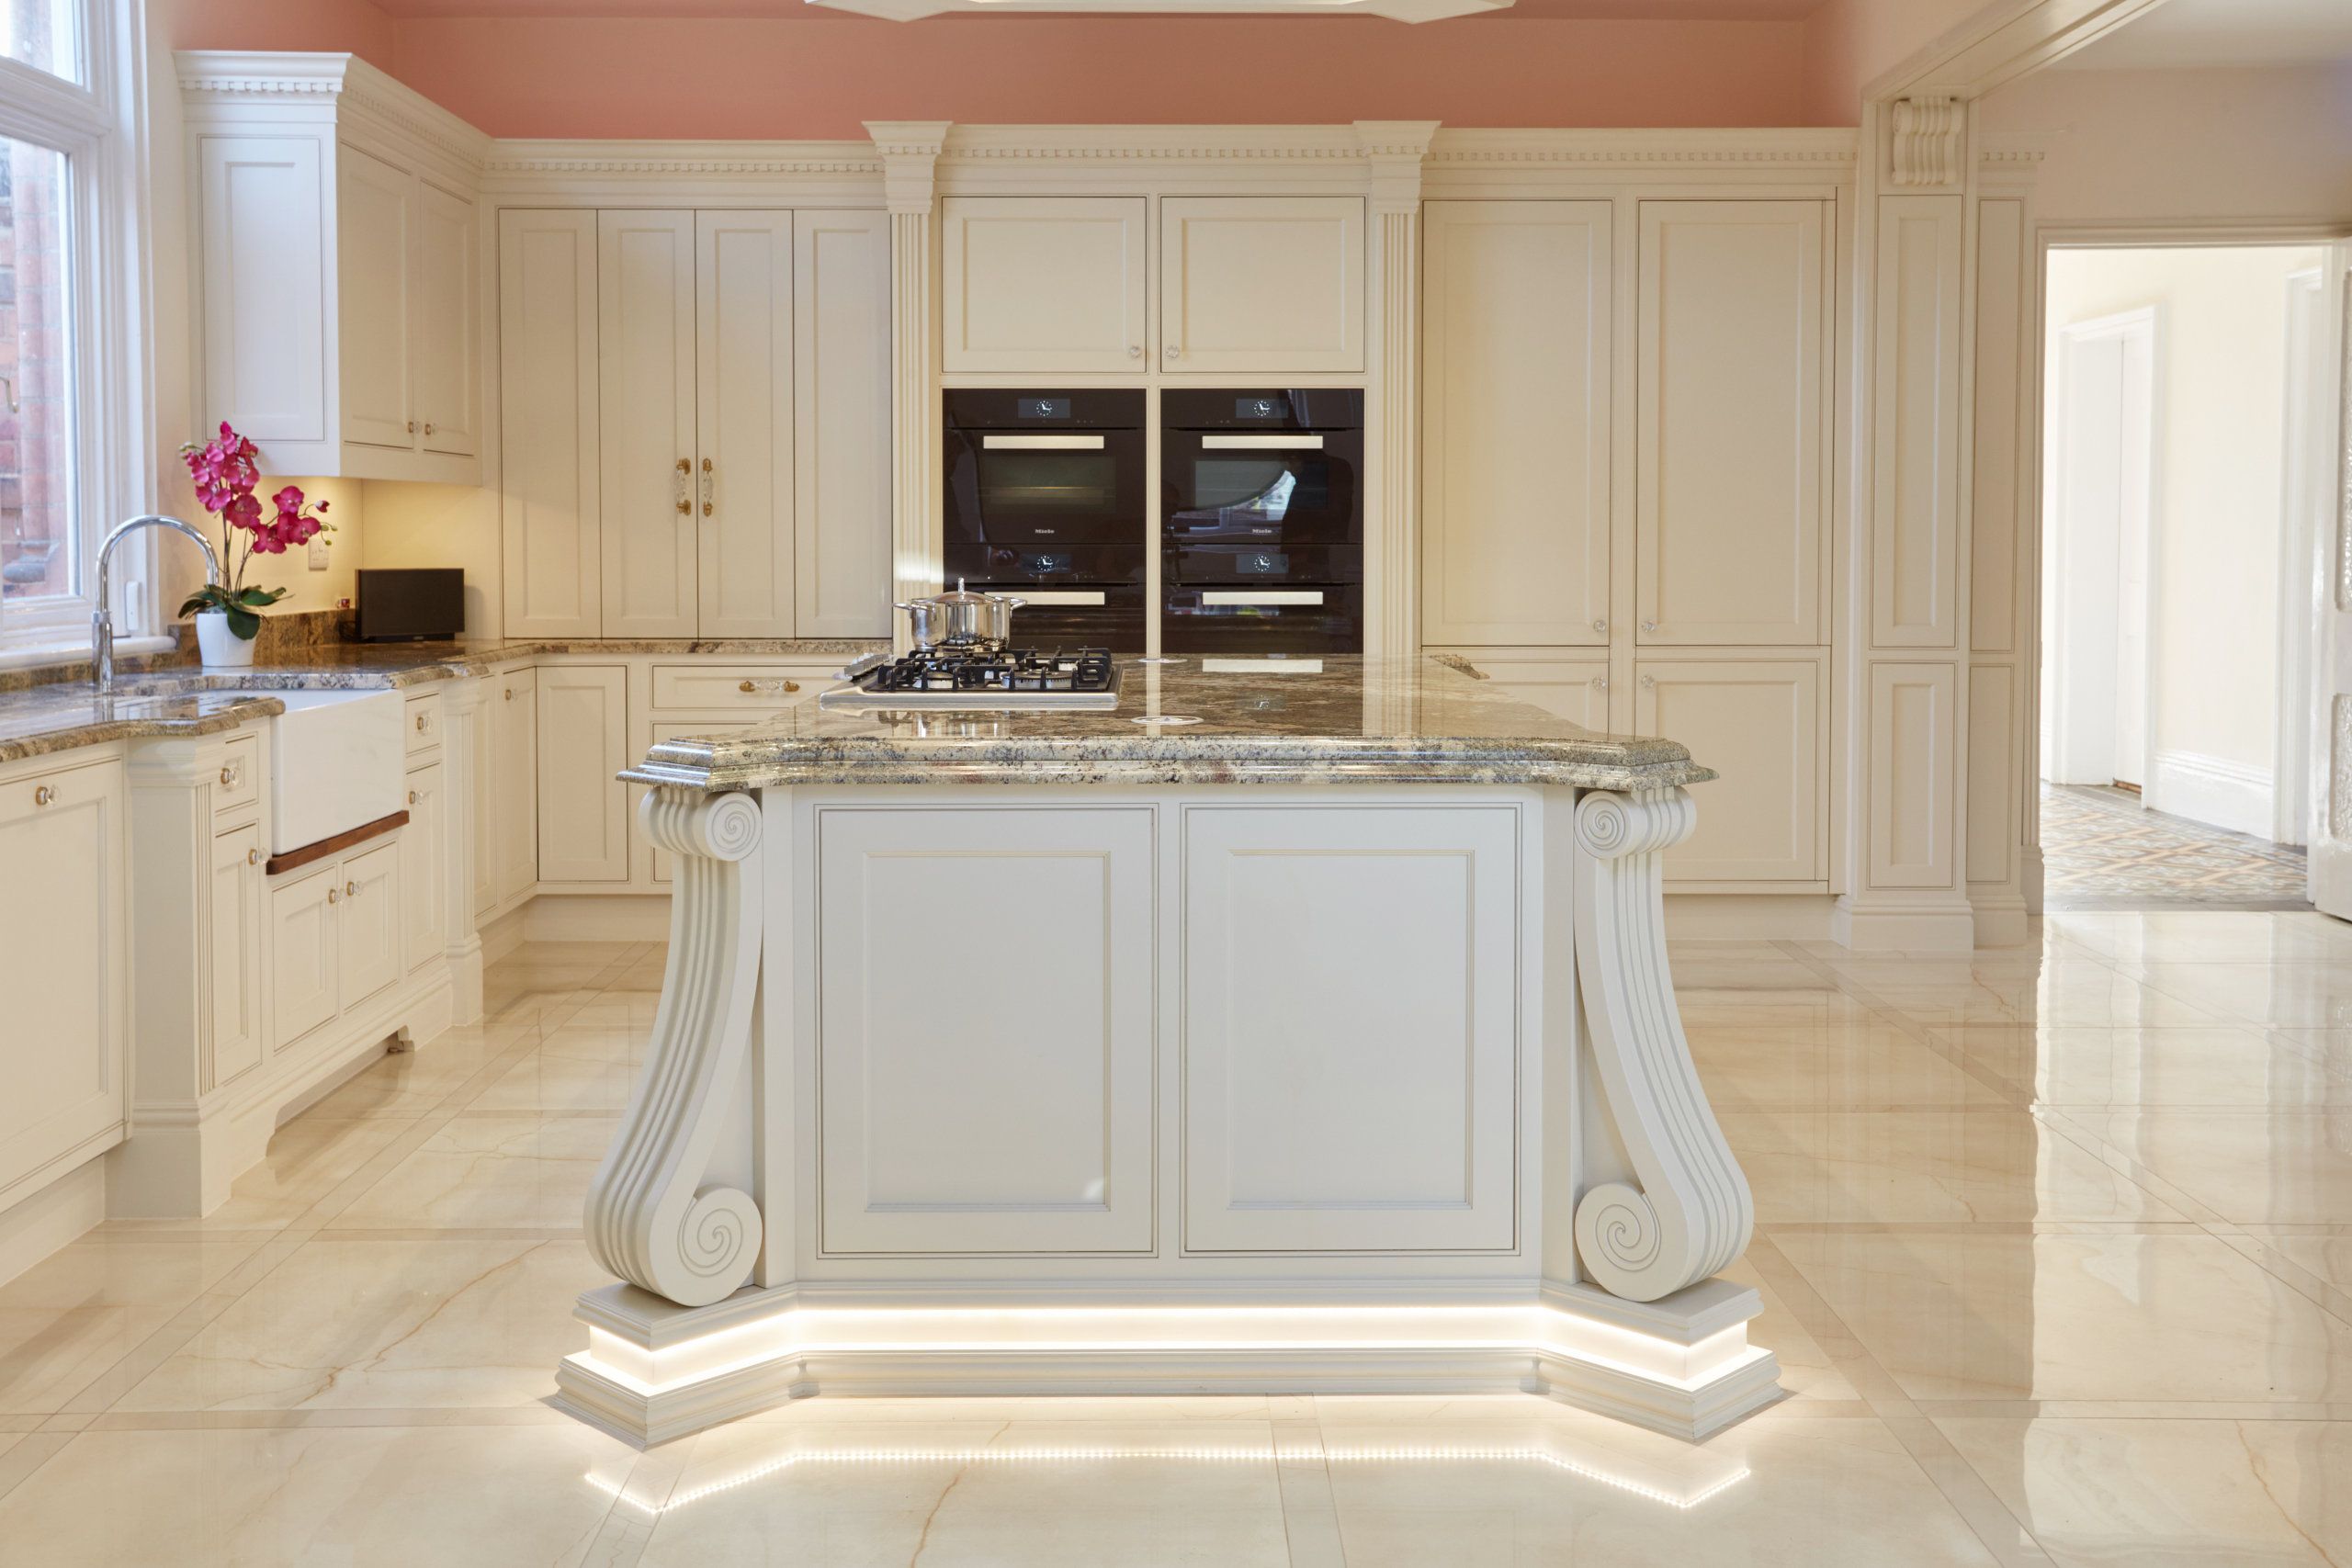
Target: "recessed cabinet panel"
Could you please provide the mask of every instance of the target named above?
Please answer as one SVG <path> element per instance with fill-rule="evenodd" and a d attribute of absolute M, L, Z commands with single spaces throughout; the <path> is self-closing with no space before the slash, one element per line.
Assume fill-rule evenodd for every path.
<path fill-rule="evenodd" d="M 320 141 L 312 138 L 207 134 L 197 141 L 201 202 L 202 299 L 204 428 L 226 417 L 255 442 L 320 443 L 331 439 L 325 323 L 328 302 L 324 235 L 320 218 L 325 199 Z"/>
<path fill-rule="evenodd" d="M 537 879 L 536 671 L 522 671 L 493 678 L 491 714 L 493 750 L 492 812 L 477 829 L 492 834 L 494 903 L 504 904 L 528 892 Z"/>
<path fill-rule="evenodd" d="M 500 378 L 505 630 L 513 636 L 598 636 L 602 628 L 601 478 L 599 474 L 597 237 L 594 212 L 509 210 L 501 213 L 501 298 Z"/>
<path fill-rule="evenodd" d="M 951 374 L 989 372 L 1061 374 L 1142 371 L 1146 367 L 1146 201 L 1142 198 L 949 197 L 943 199 L 943 369 Z"/>
<path fill-rule="evenodd" d="M 403 972 L 402 946 L 403 920 L 399 900 L 400 845 L 389 842 L 341 862 L 342 897 L 337 918 L 338 997 L 341 1008 L 347 1010 L 396 981 Z"/>
<path fill-rule="evenodd" d="M 1354 372 L 1363 369 L 1363 202 L 1356 197 L 1166 197 L 1160 206 L 1162 369 L 1181 373 L 1274 375 L 1288 372 Z"/>
<path fill-rule="evenodd" d="M 411 356 L 415 319 L 412 260 L 416 243 L 418 182 L 413 175 L 346 145 L 338 148 L 341 165 L 338 197 L 341 286 L 348 306 L 342 313 L 339 349 L 344 434 L 346 440 L 404 449 L 413 446 L 417 425 L 412 400 L 415 386 Z"/>
<path fill-rule="evenodd" d="M 598 214 L 600 437 L 604 608 L 602 633 L 608 637 L 693 637 L 697 629 L 697 527 L 695 483 L 695 218 L 691 212 L 605 211 Z"/>
<path fill-rule="evenodd" d="M 404 964 L 412 971 L 440 956 L 447 944 L 448 809 L 445 795 L 442 765 L 435 763 L 411 771 L 407 776 L 407 808 L 410 818 L 401 838 L 401 893 Z"/>
<path fill-rule="evenodd" d="M 1607 645 L 1611 480 L 1611 204 L 1600 201 L 1432 201 L 1424 206 L 1422 407 L 1423 639 L 1430 644 Z"/>
<path fill-rule="evenodd" d="M 1635 471 L 1638 640 L 1645 645 L 1818 644 L 1822 639 L 1820 605 L 1825 503 L 1825 203 L 1807 200 L 1644 201 L 1641 205 Z"/>
<path fill-rule="evenodd" d="M 1693 787 L 1699 814 L 1692 836 L 1666 853 L 1666 877 L 1671 883 L 1815 883 L 1826 876 L 1825 767 L 1821 725 L 1823 666 L 1815 660 L 1660 660 L 1637 667 L 1634 729 L 1639 734 L 1668 736 L 1686 746 L 1696 761 L 1719 773 L 1720 780 Z"/>
<path fill-rule="evenodd" d="M 209 922 L 211 1041 L 209 1069 L 200 1087 L 206 1091 L 231 1082 L 262 1063 L 266 1033 L 262 989 L 265 877 L 260 828 L 256 824 L 219 835 L 214 840 L 209 883 Z"/>
<path fill-rule="evenodd" d="M 795 634 L 800 637 L 890 636 L 891 580 L 889 234 L 888 214 L 871 211 L 809 211 L 794 217 L 797 339 L 794 539 L 797 551 Z"/>
<path fill-rule="evenodd" d="M 1518 813 L 1508 807 L 1441 806 L 1419 808 L 1190 808 L 1183 814 L 1183 1243 L 1187 1251 L 1510 1250 L 1516 1242 Z"/>
<path fill-rule="evenodd" d="M 1475 722 L 1483 729 L 1491 721 L 1484 716 L 1492 711 L 1485 705 L 1495 696 L 1507 696 L 1586 728 L 1605 733 L 1611 729 L 1608 666 L 1600 657 L 1564 660 L 1541 650 L 1465 649 L 1454 654 L 1486 677 L 1473 689 L 1462 692 L 1449 686 L 1430 688 L 1425 694 L 1428 714 L 1437 724 L 1445 725 L 1450 704 L 1478 702 L 1476 719 L 1465 706 L 1461 712 L 1464 724 Z"/>
<path fill-rule="evenodd" d="M 485 699 L 473 708 L 468 719 L 471 757 L 471 852 L 472 909 L 478 918 L 496 907 L 501 858 L 499 806 L 501 799 L 499 772 L 502 765 L 499 726 L 494 722 L 503 703 L 496 703 L 500 691 L 509 689 L 494 675 L 486 682 Z"/>
<path fill-rule="evenodd" d="M 417 186 L 415 391 L 418 444 L 426 451 L 469 457 L 476 453 L 479 429 L 477 243 L 475 206 L 471 200 L 420 179 Z"/>
<path fill-rule="evenodd" d="M 628 788 L 613 776 L 628 764 L 627 667 L 557 665 L 536 671 L 538 735 L 537 800 L 537 880 L 543 883 L 610 883 L 628 880 Z"/>
<path fill-rule="evenodd" d="M 698 545 L 700 635 L 707 637 L 777 637 L 791 635 L 794 601 L 793 220 L 790 212 L 752 211 L 696 214 L 698 436 L 692 512 Z"/>
<path fill-rule="evenodd" d="M 13 780 L 0 789 L 0 867 L 6 867 L 6 896 L 0 897 L 0 997 L 5 997 L 7 1080 L 0 1098 L 0 1189 L 84 1144 L 123 1120 L 126 970 L 127 893 L 122 843 L 125 793 L 121 765 L 111 763 Z"/>
<path fill-rule="evenodd" d="M 272 1008 L 271 1037 L 276 1049 L 281 1052 L 299 1043 L 303 1035 L 336 1016 L 340 971 L 337 954 L 338 914 L 342 899 L 341 864 L 332 862 L 321 869 L 271 888 L 269 960 Z"/>
<path fill-rule="evenodd" d="M 825 809 L 820 815 L 819 1000 L 822 1249 L 829 1253 L 1148 1252 L 1153 1238 L 1153 813 L 1138 808 L 1060 809 Z M 941 909 L 984 908 L 990 913 L 910 961 L 903 932 L 935 927 Z M 1012 983 L 1023 1006 L 958 1011 L 942 998 L 1006 993 Z"/>

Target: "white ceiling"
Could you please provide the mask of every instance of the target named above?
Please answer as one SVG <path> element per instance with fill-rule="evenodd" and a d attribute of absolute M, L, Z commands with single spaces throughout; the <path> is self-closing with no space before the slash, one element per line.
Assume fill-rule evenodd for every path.
<path fill-rule="evenodd" d="M 2352 60 L 2352 0 L 2165 0 L 2162 5 L 2061 62 L 2061 68 L 2117 70 L 2121 69 L 2271 66 Z"/>

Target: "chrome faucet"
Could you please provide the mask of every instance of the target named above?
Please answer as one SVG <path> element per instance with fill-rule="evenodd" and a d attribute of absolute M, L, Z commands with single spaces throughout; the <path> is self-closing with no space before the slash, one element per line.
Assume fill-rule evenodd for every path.
<path fill-rule="evenodd" d="M 95 686 L 102 692 L 111 685 L 114 674 L 114 633 L 111 620 L 110 562 L 114 548 L 129 535 L 146 526 L 165 527 L 183 533 L 197 544 L 205 561 L 208 586 L 219 586 L 221 577 L 219 557 L 210 540 L 200 530 L 177 518 L 153 514 L 137 517 L 120 524 L 108 533 L 98 551 L 96 607 L 92 618 L 92 663 Z"/>

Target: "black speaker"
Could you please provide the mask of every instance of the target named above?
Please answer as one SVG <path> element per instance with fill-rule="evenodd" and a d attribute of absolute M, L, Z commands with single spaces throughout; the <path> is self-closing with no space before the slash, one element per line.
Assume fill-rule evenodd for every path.
<path fill-rule="evenodd" d="M 356 639 L 367 642 L 415 641 L 457 638 L 464 630 L 464 576 L 461 569 L 359 569 L 356 574 Z"/>

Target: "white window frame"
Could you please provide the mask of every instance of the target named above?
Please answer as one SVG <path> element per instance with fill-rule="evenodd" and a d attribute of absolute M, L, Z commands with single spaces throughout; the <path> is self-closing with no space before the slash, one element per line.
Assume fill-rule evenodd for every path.
<path fill-rule="evenodd" d="M 72 646 L 80 640 L 95 607 L 97 548 L 112 522 L 149 509 L 142 499 L 153 493 L 153 455 L 142 436 L 153 407 L 147 326 L 151 306 L 149 243 L 143 220 L 145 105 L 143 7 L 140 0 L 76 0 L 84 85 L 0 57 L 0 134 L 54 149 L 67 155 L 69 181 L 69 332 L 72 337 L 77 592 L 36 603 L 0 605 L 0 655 L 31 647 Z M 155 622 L 150 549 L 118 563 L 117 580 L 137 579 L 142 589 L 117 606 L 130 630 L 145 630 Z"/>

